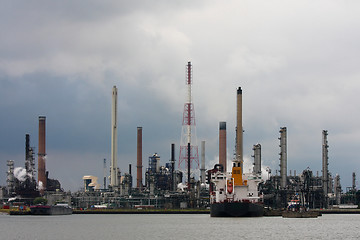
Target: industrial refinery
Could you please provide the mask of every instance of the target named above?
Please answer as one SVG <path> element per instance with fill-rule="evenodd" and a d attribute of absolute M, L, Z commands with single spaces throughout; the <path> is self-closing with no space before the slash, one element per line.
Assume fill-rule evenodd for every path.
<path fill-rule="evenodd" d="M 143 162 L 143 127 L 139 126 L 136 130 L 137 142 L 137 150 L 136 171 L 133 171 L 133 166 L 129 164 L 128 170 L 120 169 L 118 165 L 118 145 L 117 86 L 112 87 L 111 132 L 111 139 L 110 168 L 107 168 L 106 159 L 102 159 L 104 177 L 86 175 L 78 182 L 83 185 L 83 190 L 76 192 L 64 192 L 58 180 L 49 178 L 49 172 L 46 167 L 46 116 L 39 116 L 38 134 L 38 153 L 37 170 L 35 160 L 35 148 L 31 146 L 30 135 L 25 133 L 25 162 L 24 167 L 15 168 L 12 160 L 7 160 L 7 185 L 2 187 L 0 193 L 3 206 L 20 204 L 27 205 L 32 204 L 34 199 L 41 196 L 47 199 L 49 203 L 66 202 L 76 209 L 94 209 L 98 208 L 119 209 L 142 209 L 146 208 L 167 209 L 209 209 L 213 192 L 211 178 L 216 173 L 217 178 L 222 177 L 231 171 L 227 167 L 229 159 L 227 159 L 227 125 L 225 121 L 219 122 L 218 136 L 219 150 L 219 161 L 214 169 L 206 169 L 206 161 L 205 157 L 206 141 L 201 141 L 200 149 L 197 144 L 195 113 L 195 108 L 192 98 L 192 65 L 189 61 L 186 66 L 186 82 L 187 90 L 183 113 L 181 137 L 179 145 L 170 142 L 171 156 L 161 156 L 155 152 L 150 155 Z M 321 174 L 308 168 L 298 172 L 294 170 L 288 170 L 287 145 L 290 140 L 287 135 L 287 127 L 280 127 L 278 139 L 279 143 L 279 169 L 267 168 L 265 174 L 262 169 L 261 143 L 253 144 L 253 171 L 247 175 L 256 177 L 256 198 L 263 207 L 274 209 L 284 209 L 292 196 L 300 194 L 310 209 L 327 209 L 346 205 L 355 207 L 359 204 L 360 194 L 356 188 L 356 173 L 351 174 L 353 185 L 342 192 L 339 175 L 334 175 L 328 171 L 329 160 L 328 153 L 330 148 L 328 142 L 328 130 L 322 130 L 322 152 L 322 167 Z M 236 134 L 236 155 L 232 161 L 237 164 L 239 168 L 243 169 L 242 100 L 237 97 L 237 118 L 240 123 L 237 127 Z M 241 93 L 242 89 L 238 87 L 237 94 Z M 269 177 L 263 179 L 264 174 Z M 250 178 L 245 183 L 250 182 Z"/>

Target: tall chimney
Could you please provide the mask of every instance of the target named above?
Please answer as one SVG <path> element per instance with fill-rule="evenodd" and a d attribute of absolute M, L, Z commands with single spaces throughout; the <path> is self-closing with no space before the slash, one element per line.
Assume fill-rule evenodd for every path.
<path fill-rule="evenodd" d="M 236 137 L 236 161 L 240 162 L 241 171 L 243 171 L 243 136 L 242 117 L 242 90 L 240 86 L 237 91 L 237 118 Z"/>
<path fill-rule="evenodd" d="M 137 187 L 141 192 L 142 184 L 142 127 L 137 127 Z"/>
<path fill-rule="evenodd" d="M 46 173 L 46 166 L 45 162 L 46 154 L 46 117 L 44 116 L 39 116 L 39 130 L 38 157 L 38 182 L 40 189 L 41 194 L 43 194 L 46 189 L 47 184 Z"/>
<path fill-rule="evenodd" d="M 118 181 L 117 154 L 117 90 L 116 86 L 113 86 L 112 95 L 112 103 L 111 122 L 112 126 L 111 135 L 111 158 L 110 177 L 110 186 L 114 188 L 118 186 Z"/>
<path fill-rule="evenodd" d="M 227 168 L 227 163 L 226 159 L 227 155 L 226 146 L 226 122 L 220 122 L 219 125 L 219 165 L 220 163 L 223 167 L 225 173 Z"/>

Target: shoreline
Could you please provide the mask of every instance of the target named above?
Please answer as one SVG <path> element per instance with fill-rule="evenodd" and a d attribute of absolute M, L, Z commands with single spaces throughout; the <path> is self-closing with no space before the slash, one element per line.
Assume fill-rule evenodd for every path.
<path fill-rule="evenodd" d="M 92 210 L 73 210 L 73 214 L 210 214 L 210 210 L 206 209 L 96 209 Z M 313 211 L 319 212 L 321 214 L 360 214 L 360 209 L 314 209 Z M 16 210 L 0 209 L 0 213 L 11 215 L 31 215 L 30 211 L 20 211 Z M 270 211 L 264 211 L 264 217 L 281 216 L 282 210 L 272 210 Z"/>
<path fill-rule="evenodd" d="M 167 209 L 158 209 L 160 210 L 155 209 L 149 210 L 129 209 L 123 210 L 125 209 L 98 209 L 94 210 L 73 210 L 73 214 L 210 214 L 210 210 L 193 210 Z"/>

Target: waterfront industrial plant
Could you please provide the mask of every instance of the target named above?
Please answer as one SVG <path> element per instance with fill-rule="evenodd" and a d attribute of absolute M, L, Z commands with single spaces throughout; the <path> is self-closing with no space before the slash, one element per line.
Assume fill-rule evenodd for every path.
<path fill-rule="evenodd" d="M 149 155 L 147 162 L 143 163 L 142 142 L 142 126 L 137 127 L 137 156 L 136 171 L 132 171 L 131 163 L 127 172 L 122 173 L 118 167 L 117 150 L 117 89 L 115 85 L 112 90 L 111 133 L 111 145 L 110 176 L 106 175 L 109 170 L 106 166 L 106 159 L 104 159 L 104 175 L 101 183 L 97 176 L 84 176 L 82 180 L 84 190 L 72 193 L 63 191 L 59 180 L 49 178 L 49 172 L 46 168 L 46 116 L 39 116 L 38 130 L 39 134 L 37 171 L 35 165 L 35 148 L 30 146 L 30 135 L 25 133 L 25 161 L 24 168 L 14 168 L 14 161 L 7 160 L 7 185 L 0 188 L 0 196 L 3 206 L 16 205 L 31 205 L 36 197 L 42 196 L 47 199 L 49 204 L 53 204 L 57 202 L 66 202 L 76 209 L 110 208 L 115 209 L 155 208 L 164 209 L 206 209 L 210 207 L 211 184 L 211 170 L 205 170 L 205 141 L 201 141 L 201 145 L 198 149 L 195 125 L 195 109 L 191 94 L 192 76 L 192 66 L 189 61 L 186 67 L 187 98 L 184 107 L 181 138 L 178 148 L 180 154 L 176 157 L 176 143 L 169 143 L 171 154 L 169 162 L 161 162 L 161 157 L 156 153 Z M 258 187 L 259 195 L 264 207 L 275 209 L 284 209 L 292 196 L 299 195 L 310 209 L 324 209 L 344 206 L 357 207 L 360 200 L 360 192 L 356 188 L 356 173 L 352 174 L 352 186 L 342 192 L 339 175 L 334 176 L 328 171 L 329 157 L 328 130 L 322 130 L 322 153 L 322 170 L 315 173 L 309 168 L 299 172 L 288 170 L 287 165 L 287 127 L 281 127 L 279 133 L 279 169 L 265 169 L 269 179 L 262 179 Z M 226 122 L 219 122 L 219 161 L 217 165 L 221 167 L 222 171 L 227 172 L 227 155 Z M 261 157 L 261 143 L 256 143 L 253 147 L 253 175 L 262 176 Z"/>

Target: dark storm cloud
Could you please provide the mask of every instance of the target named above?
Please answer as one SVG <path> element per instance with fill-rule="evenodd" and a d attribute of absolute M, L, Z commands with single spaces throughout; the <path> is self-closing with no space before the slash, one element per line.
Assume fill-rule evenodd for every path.
<path fill-rule="evenodd" d="M 5 1 L 0 9 L 0 80 L 1 142 L 0 149 L 1 169 L 6 169 L 6 160 L 14 158 L 16 166 L 23 166 L 23 158 L 25 133 L 31 133 L 33 147 L 37 145 L 37 116 L 47 115 L 47 135 L 48 167 L 51 175 L 62 181 L 65 188 L 75 190 L 81 185 L 81 177 L 90 173 L 102 178 L 102 159 L 110 156 L 110 126 L 111 88 L 116 84 L 118 88 L 119 140 L 119 166 L 126 172 L 130 162 L 135 168 L 136 150 L 136 126 L 143 126 L 143 161 L 145 166 L 149 155 L 157 151 L 162 157 L 162 165 L 169 159 L 171 142 L 179 145 L 183 104 L 186 96 L 185 79 L 185 63 L 192 60 L 194 79 L 193 92 L 197 122 L 198 141 L 206 140 L 208 168 L 217 160 L 218 121 L 227 121 L 228 137 L 228 154 L 230 159 L 234 148 L 236 87 L 243 87 L 244 141 L 245 156 L 250 160 L 252 144 L 262 143 L 264 165 L 278 170 L 279 128 L 285 125 L 288 129 L 288 149 L 289 169 L 296 169 L 298 173 L 309 166 L 314 172 L 321 169 L 321 129 L 329 129 L 330 171 L 334 174 L 338 172 L 344 181 L 351 176 L 352 171 L 359 168 L 356 151 L 360 139 L 359 114 L 356 104 L 359 100 L 359 52 L 360 4 L 356 1 L 341 2 L 337 1 L 229 1 L 225 3 L 220 1 L 94 1 L 66 1 Z M 5 171 L 0 172 L 0 183 L 5 185 Z"/>

